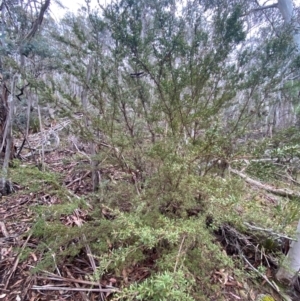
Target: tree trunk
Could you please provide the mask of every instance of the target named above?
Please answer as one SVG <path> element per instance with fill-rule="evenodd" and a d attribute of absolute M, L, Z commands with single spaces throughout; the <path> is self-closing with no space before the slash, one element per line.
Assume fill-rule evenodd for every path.
<path fill-rule="evenodd" d="M 290 284 L 295 275 L 299 272 L 300 266 L 300 221 L 298 222 L 297 231 L 297 238 L 296 236 L 297 241 L 293 241 L 291 244 L 289 251 L 283 263 L 279 269 L 276 275 L 276 277 L 279 281 L 283 281 L 283 282 L 287 281 Z"/>
<path fill-rule="evenodd" d="M 91 77 L 94 63 L 94 59 L 91 57 L 88 64 L 87 68 L 86 79 L 86 84 L 84 88 L 83 89 L 81 96 L 81 101 L 84 113 L 85 123 L 86 127 L 89 128 L 90 126 L 88 110 L 89 101 L 88 100 L 88 87 Z M 99 176 L 97 171 L 97 167 L 99 162 L 95 159 L 96 151 L 96 147 L 97 149 L 95 142 L 91 141 L 90 143 L 89 141 L 89 150 L 91 157 L 90 161 L 91 165 L 92 175 L 92 187 L 93 191 L 97 190 L 99 186 Z"/>
<path fill-rule="evenodd" d="M 284 20 L 286 23 L 290 23 L 292 19 L 293 13 L 293 5 L 292 0 L 278 0 L 278 8 L 280 11 Z"/>
<path fill-rule="evenodd" d="M 278 8 L 286 24 L 290 25 L 293 20 L 293 1 L 291 0 L 278 0 Z M 299 25 L 300 24 L 296 24 L 296 27 L 293 34 L 293 39 L 298 51 L 300 50 L 300 34 L 298 33 L 297 33 Z"/>
<path fill-rule="evenodd" d="M 5 83 L 2 83 L 2 89 L 0 105 L 0 127 L 1 149 L 0 153 L 1 155 L 2 171 L 0 183 L 0 195 L 7 195 L 12 192 L 12 186 L 8 178 L 8 171 L 9 161 L 13 158 L 14 154 L 14 147 L 12 133 L 13 114 L 14 108 L 14 95 L 15 87 L 17 76 L 14 76 L 11 85 L 11 91 L 10 95 Z"/>
<path fill-rule="evenodd" d="M 296 241 L 292 243 L 291 247 L 283 264 L 277 272 L 276 276 L 278 280 L 285 280 L 290 282 L 299 270 L 300 268 L 300 219 L 298 223 L 297 230 Z M 293 4 L 292 0 L 278 0 L 278 7 L 286 24 L 290 25 L 293 20 Z M 299 53 L 300 50 L 300 34 L 298 34 L 296 29 L 294 30 L 293 39 Z"/>

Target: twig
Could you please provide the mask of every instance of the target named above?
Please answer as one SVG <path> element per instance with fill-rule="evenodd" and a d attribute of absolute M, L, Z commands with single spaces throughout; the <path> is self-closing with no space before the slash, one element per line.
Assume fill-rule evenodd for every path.
<path fill-rule="evenodd" d="M 11 278 L 15 271 L 18 265 L 20 258 L 21 254 L 24 250 L 28 242 L 31 237 L 31 233 L 27 238 L 21 249 L 21 250 L 17 256 L 14 263 L 13 267 L 8 277 L 7 278 L 4 288 L 4 290 L 7 289 L 9 283 Z"/>
<path fill-rule="evenodd" d="M 48 276 L 50 277 L 42 276 L 37 276 L 38 279 L 48 280 L 66 282 L 72 282 L 76 283 L 85 284 L 93 286 L 96 286 L 100 284 L 97 282 L 95 282 L 84 280 L 72 278 L 65 278 L 60 276 L 56 276 L 56 275 L 54 276 Z"/>
<path fill-rule="evenodd" d="M 91 164 L 91 160 L 92 161 L 90 156 L 89 156 L 84 152 L 80 151 L 78 147 L 74 141 L 72 141 L 73 144 L 77 151 L 77 152 L 86 157 L 89 161 Z"/>
<path fill-rule="evenodd" d="M 281 177 L 285 178 L 289 181 L 293 182 L 295 185 L 300 186 L 300 183 L 293 179 L 292 176 L 288 175 L 289 174 L 285 175 L 279 173 L 275 173 L 275 175 L 277 175 Z"/>
<path fill-rule="evenodd" d="M 55 257 L 56 255 L 49 246 L 45 243 L 43 243 L 51 253 L 55 267 L 56 270 L 59 275 L 60 277 L 61 275 L 61 274 L 57 265 Z"/>
<path fill-rule="evenodd" d="M 280 291 L 280 289 L 278 287 L 273 281 L 271 282 L 266 275 L 263 274 L 251 264 L 243 254 L 241 254 L 242 257 L 245 261 L 251 268 L 252 269 L 262 277 L 278 294 Z"/>
<path fill-rule="evenodd" d="M 17 153 L 16 158 L 20 158 L 19 157 L 24 146 L 27 140 L 25 139 L 27 138 L 24 138 L 20 147 Z"/>
<path fill-rule="evenodd" d="M 73 184 L 84 179 L 86 177 L 92 172 L 88 171 L 81 177 L 77 178 L 65 186 L 68 188 Z"/>
<path fill-rule="evenodd" d="M 95 262 L 95 261 L 90 248 L 88 244 L 87 245 L 87 240 L 85 235 L 83 234 L 82 238 L 84 242 L 87 254 L 88 257 L 91 264 L 92 268 L 94 272 L 95 274 L 97 269 Z M 100 293 L 100 299 L 103 301 L 105 300 L 105 298 L 102 292 L 101 292 L 102 288 L 101 284 L 99 283 L 98 282 L 99 289 L 101 293 Z"/>
<path fill-rule="evenodd" d="M 94 289 L 88 288 L 75 288 L 69 287 L 43 286 L 39 286 L 35 285 L 31 287 L 31 290 L 49 290 L 68 291 L 82 291 L 93 292 L 110 293 L 115 292 L 119 292 L 119 289 L 115 288 L 105 288 L 107 289 L 101 288 Z"/>
<path fill-rule="evenodd" d="M 40 131 L 43 139 L 44 132 L 43 134 L 43 128 L 41 115 L 39 103 L 37 107 L 38 111 L 38 115 L 39 119 Z M 44 145 L 42 142 L 41 156 L 41 160 L 42 170 L 44 171 L 45 168 L 44 163 L 44 158 L 45 160 L 44 155 L 45 155 L 44 152 Z"/>
<path fill-rule="evenodd" d="M 83 300 L 88 301 L 90 300 L 88 298 L 86 292 L 80 292 L 82 296 Z M 69 277 L 72 277 L 72 275 L 68 268 L 66 266 L 65 269 Z M 75 286 L 78 288 L 80 288 L 80 284 L 79 286 L 78 282 L 75 282 Z M 71 278 L 68 280 L 72 281 L 73 279 Z"/>
<path fill-rule="evenodd" d="M 233 296 L 235 299 L 240 300 L 242 299 L 240 297 L 236 295 L 231 292 L 228 293 Z"/>
<path fill-rule="evenodd" d="M 176 272 L 180 256 L 182 249 L 186 236 L 187 235 L 184 235 L 180 245 L 178 253 L 176 257 L 176 262 L 174 268 L 174 273 Z"/>
<path fill-rule="evenodd" d="M 61 276 L 60 271 L 57 265 L 56 260 L 56 255 L 57 254 L 53 253 L 51 254 L 54 262 L 55 266 L 56 269 L 58 274 L 60 275 L 58 276 Z M 51 252 L 51 249 L 50 250 Z"/>

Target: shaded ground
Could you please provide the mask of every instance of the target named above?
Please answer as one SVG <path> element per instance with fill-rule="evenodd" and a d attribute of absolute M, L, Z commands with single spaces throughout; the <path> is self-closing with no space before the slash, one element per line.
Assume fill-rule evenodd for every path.
<path fill-rule="evenodd" d="M 124 270 L 121 279 L 113 275 L 106 275 L 99 283 L 91 280 L 97 264 L 93 257 L 86 254 L 91 253 L 88 246 L 71 262 L 60 264 L 55 270 L 36 273 L 32 272 L 43 256 L 38 249 L 38 245 L 43 242 L 31 237 L 31 228 L 34 222 L 35 214 L 31 209 L 37 205 L 49 205 L 58 204 L 60 200 L 46 193 L 44 188 L 38 193 L 26 193 L 27 188 L 15 183 L 16 193 L 1 199 L 0 204 L 0 255 L 0 300 L 104 300 L 108 298 L 121 282 L 127 282 L 141 281 L 148 276 L 155 260 L 155 253 L 142 266 L 136 265 L 130 269 Z M 90 192 L 90 173 L 76 170 L 76 164 L 68 164 L 62 163 L 64 158 L 72 156 L 74 152 L 66 150 L 53 152 L 46 155 L 45 160 L 47 167 L 56 172 L 64 175 L 66 187 L 73 193 L 79 195 Z M 88 211 L 78 210 L 62 219 L 63 224 L 71 226 L 80 225 L 88 215 Z M 26 164 L 34 164 L 34 162 L 26 162 Z M 112 174 L 112 170 L 106 172 Z M 55 253 L 52 260 L 55 261 Z M 103 212 L 104 215 L 109 213 Z"/>
<path fill-rule="evenodd" d="M 80 254 L 68 262 L 55 265 L 55 269 L 47 271 L 32 272 L 44 255 L 37 247 L 44 242 L 32 237 L 31 228 L 35 220 L 34 206 L 59 204 L 59 198 L 47 193 L 47 187 L 43 187 L 38 193 L 28 192 L 28 187 L 24 187 L 21 183 L 14 183 L 16 193 L 0 199 L 0 299 L 5 301 L 20 300 L 109 300 L 115 291 L 125 284 L 141 281 L 148 277 L 155 268 L 156 253 L 149 253 L 146 260 L 123 270 L 121 276 L 107 274 L 98 282 L 93 280 L 93 275 L 96 271 L 97 261 L 91 254 L 90 247 L 86 244 Z M 66 158 L 71 159 L 77 151 L 65 149 L 46 153 L 45 158 L 45 163 L 48 169 L 63 175 L 65 188 L 69 190 L 72 195 L 81 195 L 91 192 L 91 176 L 89 171 L 78 170 L 76 161 L 63 162 Z M 261 281 L 262 288 L 260 292 L 241 281 L 229 271 L 220 270 L 211 272 L 211 281 L 219 287 L 219 292 L 211 301 L 220 299 L 227 300 L 258 300 L 258 293 L 266 293 L 265 281 Z M 247 237 L 242 237 L 235 233 L 230 234 L 231 228 L 224 228 L 222 232 L 216 233 L 216 240 L 224 245 L 224 249 L 232 256 L 236 256 L 235 251 L 229 248 L 238 241 L 247 245 Z M 73 213 L 62 218 L 61 222 L 70 227 L 79 226 L 88 218 L 90 209 L 83 210 L 76 209 Z M 129 175 L 112 167 L 100 172 L 112 178 L 125 178 Z M 249 248 L 248 258 L 255 266 L 255 253 Z M 272 280 L 273 265 L 267 270 L 268 276 Z M 38 164 L 32 159 L 24 161 L 24 164 Z M 109 219 L 109 213 L 104 209 L 101 213 Z M 232 244 L 228 243 L 228 239 L 224 241 L 224 235 L 231 240 Z M 55 254 L 53 254 L 53 261 L 55 264 Z M 281 300 L 278 296 L 277 300 Z"/>

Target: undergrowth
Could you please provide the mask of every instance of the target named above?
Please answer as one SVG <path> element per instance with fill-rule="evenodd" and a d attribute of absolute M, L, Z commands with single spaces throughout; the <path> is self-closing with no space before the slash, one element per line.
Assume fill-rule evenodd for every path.
<path fill-rule="evenodd" d="M 33 271 L 50 270 L 80 255 L 88 243 L 97 264 L 97 270 L 89 277 L 96 281 L 100 280 L 108 275 L 114 275 L 118 280 L 118 286 L 123 288 L 120 293 L 114 295 L 113 300 L 206 300 L 213 295 L 218 300 L 222 300 L 222 296 L 218 296 L 219 287 L 211 278 L 214 271 L 225 270 L 250 280 L 252 275 L 246 276 L 243 266 L 238 258 L 226 253 L 226 248 L 216 235 L 222 225 L 229 224 L 241 232 L 246 231 L 245 221 L 285 231 L 297 218 L 298 205 L 291 211 L 291 203 L 277 202 L 271 205 L 266 203 L 266 199 L 263 195 L 251 193 L 243 181 L 231 175 L 223 177 L 211 171 L 205 176 L 201 176 L 195 167 L 194 152 L 171 152 L 168 145 L 160 144 L 149 150 L 143 159 L 146 167 L 144 173 L 148 175 L 141 183 L 131 182 L 127 176 L 116 180 L 109 176 L 103 177 L 98 191 L 77 197 L 63 185 L 63 176 L 49 170 L 42 171 L 33 166 L 16 165 L 12 170 L 12 177 L 15 182 L 22 182 L 23 188 L 22 193 L 27 193 L 39 200 L 31 209 L 35 214 L 35 220 L 32 229 L 33 236 L 39 240 L 38 251 L 44 256 Z M 124 279 L 124 272 L 142 266 L 147 267 L 147 276 L 145 280 L 137 282 Z M 66 220 L 77 210 L 82 210 L 85 214 L 80 223 L 67 224 Z M 58 200 L 52 204 L 42 204 L 39 197 L 46 194 Z M 252 165 L 253 174 L 264 179 L 268 169 L 261 175 L 261 168 Z M 99 169 L 111 166 L 109 161 Z M 265 243 L 264 238 L 259 237 L 261 245 Z M 282 211 L 290 213 L 283 218 Z"/>

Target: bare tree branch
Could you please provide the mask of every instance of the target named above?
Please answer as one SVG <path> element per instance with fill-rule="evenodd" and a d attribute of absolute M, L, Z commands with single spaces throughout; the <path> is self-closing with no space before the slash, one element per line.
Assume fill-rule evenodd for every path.
<path fill-rule="evenodd" d="M 255 12 L 264 10 L 274 8 L 278 8 L 278 3 L 273 4 L 264 6 L 260 6 L 256 8 L 250 10 L 241 16 L 245 16 Z"/>
<path fill-rule="evenodd" d="M 24 40 L 29 40 L 34 37 L 39 27 L 42 23 L 44 15 L 50 4 L 50 0 L 46 0 L 44 4 L 42 6 L 38 17 L 35 21 L 32 28 L 31 29 L 29 33 L 25 36 Z"/>

